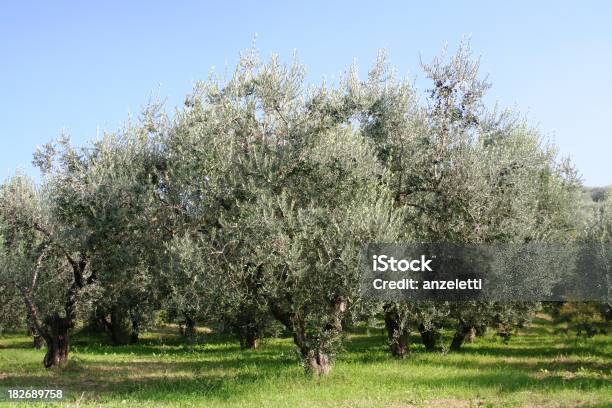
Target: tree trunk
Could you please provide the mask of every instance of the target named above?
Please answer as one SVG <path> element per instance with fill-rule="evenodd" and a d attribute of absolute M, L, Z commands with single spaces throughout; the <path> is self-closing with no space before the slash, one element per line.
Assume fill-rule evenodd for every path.
<path fill-rule="evenodd" d="M 328 355 L 319 351 L 311 351 L 305 356 L 303 356 L 306 362 L 308 371 L 317 376 L 326 375 L 331 371 L 332 365 L 331 360 Z"/>
<path fill-rule="evenodd" d="M 460 349 L 465 340 L 471 333 L 474 328 L 468 325 L 460 323 L 455 333 L 450 346 L 450 350 L 456 351 Z M 475 336 L 475 330 L 474 333 Z"/>
<path fill-rule="evenodd" d="M 332 359 L 324 350 L 324 344 L 318 344 L 314 347 L 311 340 L 304 331 L 300 319 L 296 316 L 292 319 L 295 321 L 293 332 L 294 343 L 297 345 L 301 355 L 306 373 L 318 376 L 329 374 L 332 368 Z"/>
<path fill-rule="evenodd" d="M 477 332 L 475 327 L 470 327 L 470 328 L 467 334 L 466 339 L 469 343 L 473 343 L 476 340 Z"/>
<path fill-rule="evenodd" d="M 140 315 L 138 311 L 139 310 L 133 310 L 133 308 L 130 312 L 131 321 L 132 325 L 132 329 L 130 335 L 130 341 L 129 339 L 130 344 L 134 344 L 138 343 L 139 338 L 140 326 Z"/>
<path fill-rule="evenodd" d="M 246 348 L 251 349 L 258 349 L 260 345 L 260 340 L 258 330 L 249 328 L 247 331 L 246 344 Z"/>
<path fill-rule="evenodd" d="M 434 351 L 439 337 L 439 333 L 437 331 L 425 328 L 423 324 L 420 324 L 418 328 L 421 336 L 422 341 L 425 347 L 426 351 Z"/>
<path fill-rule="evenodd" d="M 46 341 L 47 345 L 47 352 L 43 361 L 45 367 L 48 368 L 59 365 L 66 362 L 68 360 L 69 348 L 69 343 L 68 330 L 70 329 L 71 325 L 68 319 L 60 317 L 57 313 L 49 319 L 49 337 Z"/>
<path fill-rule="evenodd" d="M 110 331 L 111 339 L 114 345 L 118 345 L 122 343 L 120 332 L 120 318 L 118 313 L 115 307 L 112 307 L 110 315 Z"/>
<path fill-rule="evenodd" d="M 36 350 L 37 348 L 37 350 L 42 348 L 44 341 L 44 339 L 38 333 L 34 333 L 33 338 L 33 345 Z"/>
<path fill-rule="evenodd" d="M 87 256 L 81 252 L 80 256 L 80 260 L 76 261 L 69 255 L 67 251 L 64 251 L 69 262 L 73 269 L 74 280 L 67 292 L 65 296 L 64 310 L 66 314 L 62 319 L 57 312 L 46 320 L 46 328 L 42 323 L 36 306 L 32 298 L 32 290 L 22 286 L 17 287 L 21 293 L 26 306 L 30 315 L 29 317 L 37 332 L 45 341 L 47 348 L 47 352 L 43 360 L 43 365 L 48 368 L 60 365 L 68 360 L 69 348 L 69 337 L 68 332 L 73 327 L 76 316 L 76 306 L 77 292 L 86 284 L 92 284 L 97 278 L 93 272 L 84 280 L 83 273 L 88 263 Z M 39 262 L 43 259 L 41 255 Z M 34 282 L 32 287 L 35 287 Z"/>
<path fill-rule="evenodd" d="M 303 322 L 301 318 L 298 314 L 288 312 L 280 308 L 277 304 L 272 304 L 271 311 L 274 317 L 292 331 L 294 343 L 299 349 L 304 365 L 306 372 L 318 376 L 329 374 L 332 368 L 332 358 L 325 350 L 325 345 L 318 342 L 314 342 L 312 338 L 308 336 L 305 331 Z M 341 316 L 346 310 L 346 303 L 340 299 L 335 306 L 336 318 L 333 324 L 327 327 L 328 330 L 342 331 Z"/>
<path fill-rule="evenodd" d="M 390 309 L 385 311 L 385 324 L 387 331 L 391 354 L 395 357 L 402 358 L 406 357 L 410 353 L 409 342 L 409 330 L 400 326 L 400 320 L 398 314 L 394 311 Z"/>
<path fill-rule="evenodd" d="M 332 360 L 328 354 L 324 352 L 322 343 L 314 347 L 311 344 L 301 325 L 297 325 L 298 330 L 293 332 L 294 343 L 298 346 L 304 365 L 305 370 L 307 374 L 313 374 L 317 376 L 325 375 L 329 374 L 332 368 Z"/>
<path fill-rule="evenodd" d="M 133 329 L 138 329 L 139 321 L 136 323 L 137 327 L 133 326 L 135 322 L 125 309 L 116 306 L 112 306 L 107 316 L 103 315 L 100 319 L 104 325 L 111 340 L 114 345 L 122 345 L 130 343 L 133 341 L 137 343 L 138 337 L 138 331 L 134 337 Z"/>
<path fill-rule="evenodd" d="M 34 324 L 30 324 L 27 331 L 26 335 L 31 336 L 32 336 L 33 340 L 33 347 L 36 349 L 41 349 L 44 342 L 44 340 L 42 336 L 38 333 L 36 328 Z M 31 320 L 31 318 L 29 315 L 28 319 Z"/>
<path fill-rule="evenodd" d="M 186 314 L 184 315 L 185 319 L 184 324 L 185 324 L 185 328 L 183 332 L 184 336 L 188 342 L 188 343 L 192 345 L 195 344 L 197 331 L 196 330 L 196 323 L 195 319 L 192 318 Z"/>
<path fill-rule="evenodd" d="M 259 330 L 255 327 L 251 326 L 242 327 L 238 328 L 238 335 L 240 340 L 241 348 L 244 349 L 258 349 L 260 345 L 260 339 Z"/>

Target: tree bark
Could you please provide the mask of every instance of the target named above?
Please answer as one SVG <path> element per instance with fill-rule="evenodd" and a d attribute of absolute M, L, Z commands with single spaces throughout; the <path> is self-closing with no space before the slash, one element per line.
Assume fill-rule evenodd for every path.
<path fill-rule="evenodd" d="M 317 376 L 326 375 L 330 373 L 332 366 L 331 360 L 329 356 L 319 350 L 312 350 L 305 356 L 303 356 L 307 364 L 307 371 L 308 371 Z"/>
<path fill-rule="evenodd" d="M 69 340 L 68 331 L 72 326 L 70 321 L 66 318 L 62 318 L 56 312 L 49 320 L 48 324 L 49 328 L 48 332 L 49 338 L 45 339 L 47 344 L 47 352 L 43 361 L 45 368 L 49 368 L 64 363 L 68 360 L 69 348 Z"/>
<path fill-rule="evenodd" d="M 99 318 L 99 320 L 102 324 L 107 335 L 110 336 L 112 342 L 115 343 L 115 337 L 114 333 L 115 331 L 113 327 L 113 319 L 111 314 L 110 319 L 108 319 L 106 314 L 101 314 Z"/>
<path fill-rule="evenodd" d="M 238 335 L 240 340 L 241 348 L 244 349 L 258 349 L 260 345 L 260 336 L 259 331 L 256 327 L 250 326 L 245 326 L 238 328 Z"/>
<path fill-rule="evenodd" d="M 123 339 L 121 338 L 120 329 L 120 316 L 118 311 L 113 307 L 110 314 L 110 322 L 108 326 L 110 330 L 110 334 L 113 345 L 119 345 L 123 343 Z"/>
<path fill-rule="evenodd" d="M 58 244 L 59 249 L 65 254 L 66 258 L 72 267 L 73 281 L 65 295 L 64 302 L 65 317 L 61 317 L 57 312 L 46 319 L 44 325 L 41 319 L 33 298 L 37 282 L 38 270 L 45 255 L 44 251 L 38 258 L 31 287 L 18 286 L 28 311 L 31 322 L 39 336 L 43 338 L 47 346 L 47 352 L 43 360 L 43 364 L 46 369 L 67 362 L 69 351 L 69 330 L 73 327 L 76 316 L 76 304 L 78 291 L 86 285 L 92 284 L 97 278 L 93 272 L 85 279 L 84 272 L 88 264 L 88 256 L 81 251 L 78 261 L 73 258 L 66 248 Z M 35 223 L 34 228 L 43 233 L 47 238 L 51 238 L 51 234 L 42 226 Z M 57 245 L 55 241 L 51 239 L 50 243 Z"/>
<path fill-rule="evenodd" d="M 406 357 L 410 353 L 409 342 L 409 331 L 406 327 L 401 327 L 399 317 L 396 311 L 391 308 L 387 308 L 385 311 L 385 325 L 387 332 L 391 354 L 395 357 L 402 359 Z"/>
<path fill-rule="evenodd" d="M 185 327 L 183 331 L 183 335 L 190 345 L 191 344 L 195 344 L 197 331 L 196 330 L 196 321 L 190 316 L 186 314 L 184 315 L 185 319 L 185 322 L 184 320 Z"/>
<path fill-rule="evenodd" d="M 122 345 L 130 343 L 134 343 L 138 341 L 138 331 L 134 332 L 134 330 L 139 330 L 139 320 L 135 322 L 133 315 L 128 316 L 128 311 L 117 306 L 112 306 L 109 312 L 101 315 L 100 319 L 104 326 L 106 331 L 110 338 L 113 345 Z"/>
<path fill-rule="evenodd" d="M 288 312 L 284 310 L 276 302 L 271 305 L 271 313 L 276 319 L 292 331 L 294 341 L 300 352 L 306 372 L 318 376 L 329 374 L 332 368 L 332 358 L 326 351 L 325 345 L 318 342 L 314 342 L 306 333 L 302 319 L 297 313 Z M 326 327 L 326 330 L 342 331 L 341 319 L 347 308 L 347 304 L 344 300 L 340 299 L 333 305 L 335 315 L 334 322 Z"/>
<path fill-rule="evenodd" d="M 477 333 L 477 331 L 475 327 L 470 327 L 470 328 L 467 334 L 466 339 L 469 343 L 473 343 L 476 339 Z"/>
<path fill-rule="evenodd" d="M 140 330 L 140 320 L 141 322 L 140 315 L 138 309 L 131 309 L 130 312 L 130 316 L 132 325 L 132 329 L 130 335 L 130 341 L 129 339 L 130 344 L 134 344 L 138 343 Z"/>
<path fill-rule="evenodd" d="M 425 347 L 426 351 L 434 351 L 439 337 L 439 333 L 437 331 L 425 328 L 423 324 L 420 324 L 418 328 L 421 336 L 422 341 Z"/>
<path fill-rule="evenodd" d="M 465 340 L 470 334 L 474 328 L 470 326 L 463 323 L 460 323 L 457 328 L 452 340 L 450 347 L 450 349 L 454 351 L 458 351 L 461 347 Z M 475 336 L 475 329 L 474 334 Z"/>
<path fill-rule="evenodd" d="M 37 348 L 37 350 L 42 348 L 44 341 L 44 340 L 39 334 L 35 332 L 33 335 L 33 345 L 36 350 Z"/>
<path fill-rule="evenodd" d="M 66 255 L 73 268 L 73 276 L 74 280 L 67 293 L 64 306 L 66 317 L 61 317 L 56 313 L 48 319 L 48 329 L 46 330 L 40 326 L 36 309 L 28 296 L 26 302 L 33 316 L 33 320 L 38 331 L 45 340 L 47 347 L 47 352 L 42 362 L 46 368 L 57 366 L 63 363 L 67 362 L 69 353 L 69 337 L 68 332 L 73 327 L 76 316 L 76 298 L 78 290 L 86 284 L 90 284 L 94 282 L 96 278 L 93 272 L 85 281 L 83 273 L 87 264 L 87 259 L 82 253 L 80 261 L 76 262 L 67 254 Z"/>
<path fill-rule="evenodd" d="M 332 368 L 332 361 L 329 355 L 324 351 L 322 343 L 317 346 L 312 346 L 308 339 L 308 338 L 303 329 L 303 325 L 297 325 L 298 330 L 293 333 L 294 343 L 298 346 L 303 362 L 306 373 L 313 374 L 317 376 L 325 375 L 329 374 Z"/>
<path fill-rule="evenodd" d="M 43 342 L 44 344 L 44 340 L 42 337 L 38 332 L 34 324 L 30 324 L 27 331 L 26 335 L 28 336 L 32 336 L 33 340 L 33 348 L 38 349 L 42 348 Z M 31 316 L 28 316 L 28 320 L 30 321 L 32 320 Z"/>

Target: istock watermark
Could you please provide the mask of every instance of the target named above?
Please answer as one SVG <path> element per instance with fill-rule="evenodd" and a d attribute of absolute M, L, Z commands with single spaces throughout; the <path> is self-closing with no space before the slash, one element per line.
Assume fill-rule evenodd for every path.
<path fill-rule="evenodd" d="M 40 402 L 54 402 L 63 401 L 67 396 L 65 390 L 56 388 L 43 388 L 45 389 L 18 387 L 0 387 L 0 402 L 15 402 L 13 403 L 21 402 L 25 403 Z"/>
<path fill-rule="evenodd" d="M 388 270 L 405 272 L 409 270 L 414 271 L 432 271 L 430 264 L 433 259 L 428 259 L 422 254 L 420 259 L 415 259 L 411 260 L 407 259 L 396 259 L 392 256 L 382 255 L 373 255 L 373 271 L 379 271 L 383 272 Z"/>
<path fill-rule="evenodd" d="M 448 300 L 575 301 L 589 300 L 605 302 L 611 300 L 612 282 L 610 271 L 612 252 L 610 245 L 592 244 L 559 245 L 555 244 L 526 243 L 528 244 L 486 245 L 423 244 L 402 245 L 394 244 L 372 244 L 363 250 L 362 258 L 361 291 L 364 296 L 376 299 L 396 301 L 407 300 Z"/>

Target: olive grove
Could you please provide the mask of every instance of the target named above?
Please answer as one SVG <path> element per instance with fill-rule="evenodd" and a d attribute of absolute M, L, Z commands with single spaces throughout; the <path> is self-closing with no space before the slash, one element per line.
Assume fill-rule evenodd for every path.
<path fill-rule="evenodd" d="M 162 310 L 169 321 L 181 324 L 191 342 L 200 323 L 235 333 L 243 348 L 254 348 L 279 325 L 292 337 L 306 371 L 319 375 L 329 373 L 349 326 L 376 318 L 383 321 L 392 355 L 402 358 L 410 354 L 410 334 L 419 333 L 427 351 L 438 349 L 444 328 L 455 331 L 449 346 L 452 351 L 490 327 L 506 339 L 538 309 L 536 303 L 418 301 L 414 302 L 378 302 L 363 298 L 359 290 L 360 250 L 370 242 L 471 244 L 575 241 L 582 232 L 578 212 L 580 184 L 573 169 L 538 132 L 514 112 L 487 107 L 483 98 L 490 84 L 478 74 L 479 64 L 465 43 L 454 56 L 443 56 L 422 67 L 432 87 L 422 96 L 409 80 L 397 78 L 382 53 L 363 81 L 353 66 L 336 85 L 307 86 L 305 68 L 296 61 L 285 66 L 275 56 L 266 62 L 253 50 L 244 53 L 230 78 L 212 77 L 197 84 L 181 108 L 169 116 L 156 104 L 146 109 L 139 119 L 78 149 L 65 137 L 38 150 L 33 158 L 43 175 L 38 185 L 19 173 L 3 183 L 0 192 L 0 327 L 28 325 L 47 344 L 46 368 L 68 360 L 70 331 L 78 326 L 106 332 L 115 344 L 135 341 Z M 590 236 L 609 236 L 609 218 L 590 229 Z"/>

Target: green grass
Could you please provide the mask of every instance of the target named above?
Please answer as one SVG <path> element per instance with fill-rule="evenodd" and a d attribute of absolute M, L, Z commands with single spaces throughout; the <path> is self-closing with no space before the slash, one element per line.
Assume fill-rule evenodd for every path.
<path fill-rule="evenodd" d="M 293 345 L 289 339 L 269 339 L 256 351 L 241 351 L 234 341 L 209 335 L 206 343 L 189 349 L 167 330 L 154 331 L 145 336 L 141 345 L 115 347 L 101 343 L 101 339 L 74 338 L 69 364 L 59 369 L 45 370 L 41 363 L 44 352 L 30 349 L 30 339 L 21 335 L 0 336 L 0 389 L 13 387 L 60 388 L 69 393 L 64 405 L 79 406 L 342 406 L 350 407 L 404 406 L 612 406 L 612 336 L 600 335 L 590 339 L 579 339 L 572 335 L 553 335 L 554 327 L 544 319 L 539 319 L 506 345 L 493 335 L 485 336 L 457 353 L 427 353 L 420 344 L 414 344 L 412 356 L 401 361 L 389 357 L 381 330 L 371 330 L 370 336 L 363 330 L 352 333 L 331 374 L 320 379 L 306 377 L 297 362 Z"/>

